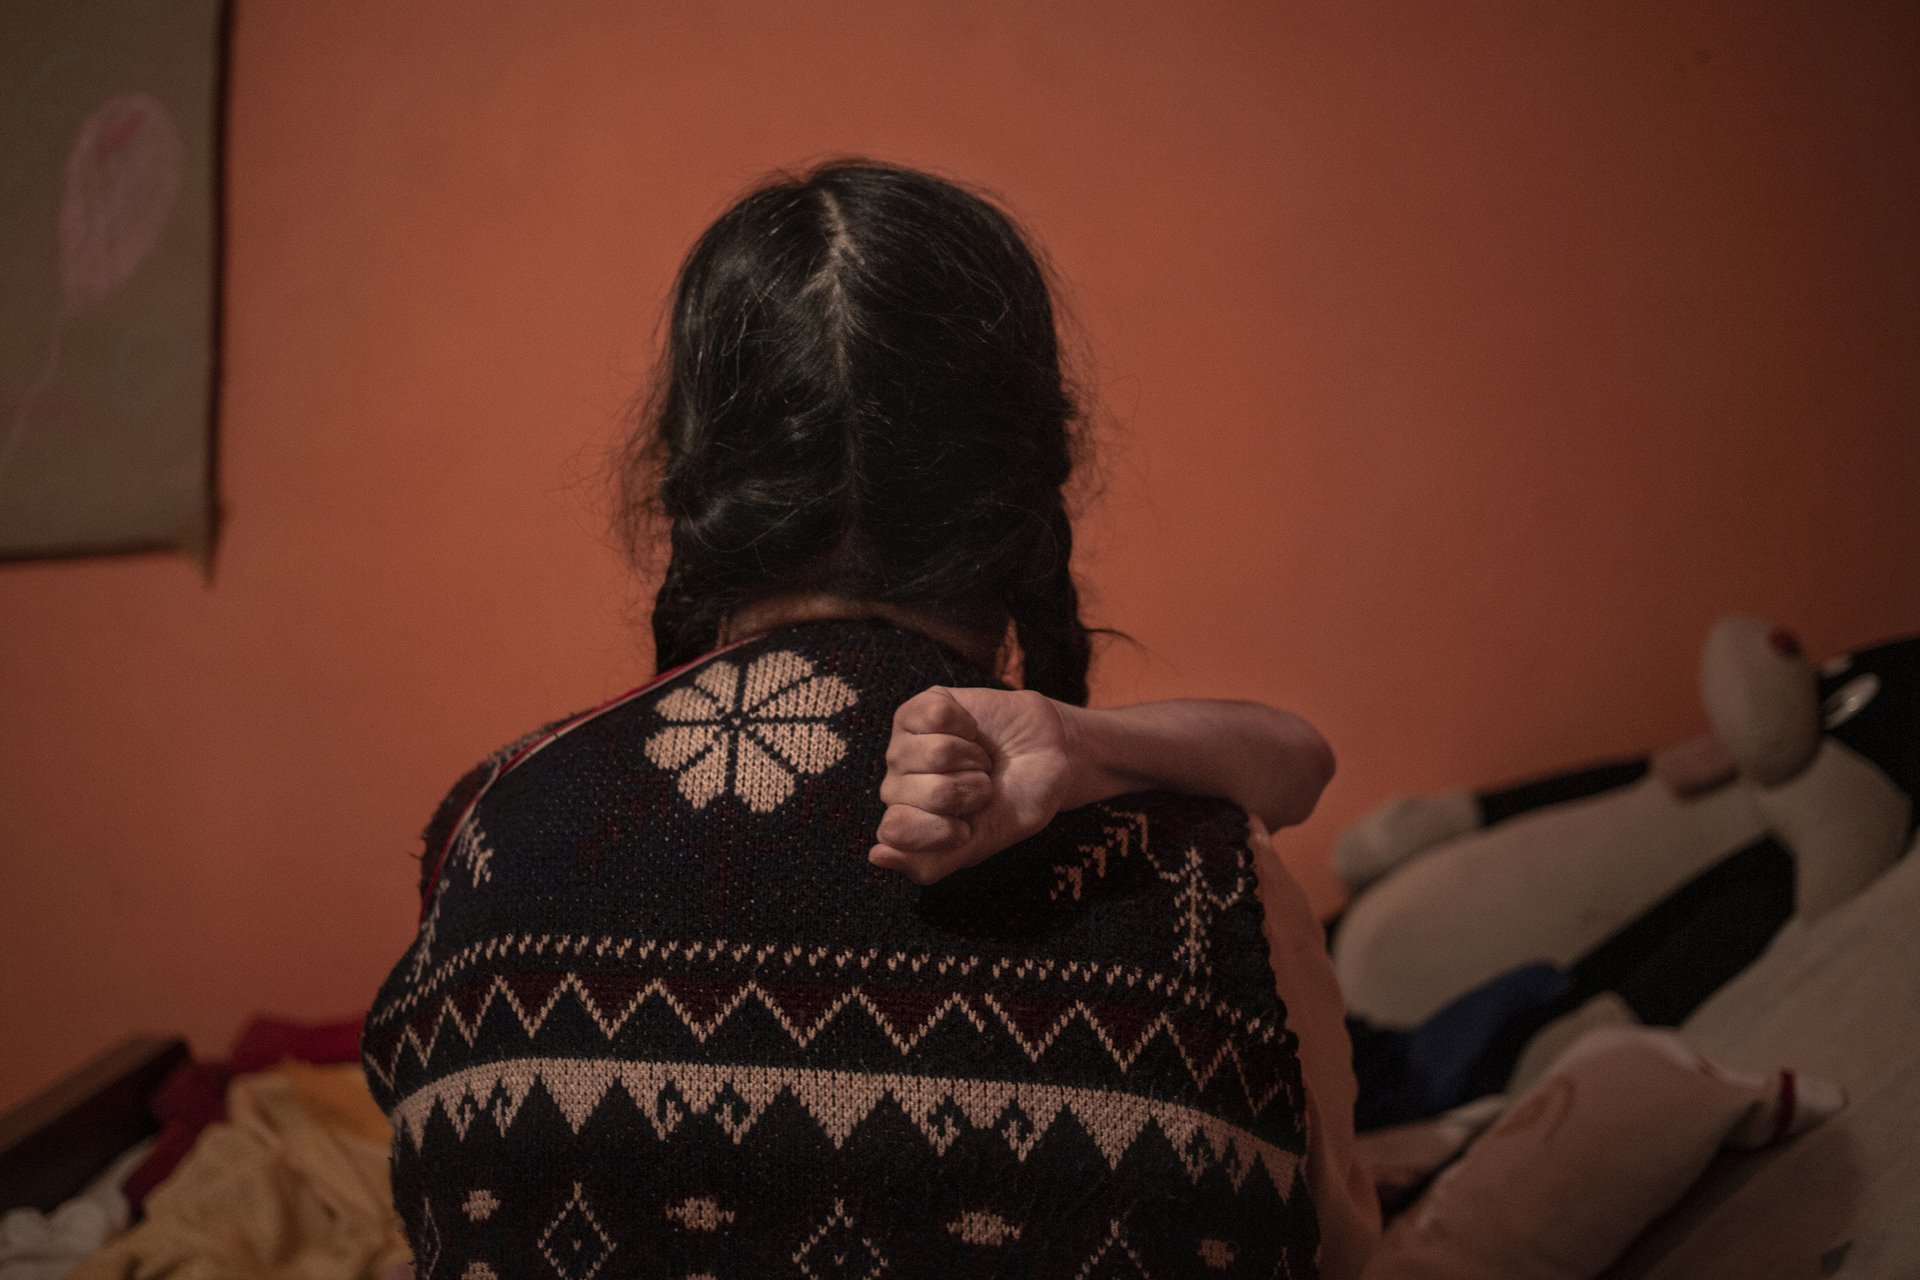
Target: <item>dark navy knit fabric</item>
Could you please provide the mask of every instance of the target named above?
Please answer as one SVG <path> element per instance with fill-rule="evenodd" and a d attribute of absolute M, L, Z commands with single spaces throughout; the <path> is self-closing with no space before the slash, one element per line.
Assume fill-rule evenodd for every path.
<path fill-rule="evenodd" d="M 366 1021 L 363 1057 L 376 1096 L 394 1121 L 393 1187 L 424 1280 L 542 1277 L 1179 1277 L 1315 1275 L 1317 1232 L 1306 1175 L 1301 1069 L 1270 970 L 1242 813 L 1219 802 L 1147 792 L 1064 814 L 1042 835 L 926 890 L 868 866 L 892 713 L 927 685 L 991 683 L 934 642 L 884 623 L 815 622 L 781 628 L 506 749 L 458 786 L 429 831 L 425 912 L 419 936 L 383 986 Z"/>

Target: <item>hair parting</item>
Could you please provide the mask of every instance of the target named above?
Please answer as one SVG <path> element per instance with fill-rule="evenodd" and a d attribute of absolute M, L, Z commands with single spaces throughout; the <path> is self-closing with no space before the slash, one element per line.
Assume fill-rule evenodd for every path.
<path fill-rule="evenodd" d="M 695 243 L 677 277 L 659 374 L 621 462 L 620 531 L 630 553 L 640 559 L 664 524 L 668 563 L 651 615 L 658 667 L 668 669 L 713 648 L 726 615 L 750 602 L 789 592 L 816 592 L 923 610 L 957 624 L 1016 636 L 1024 684 L 1066 702 L 1085 703 L 1091 646 L 1071 568 L 1072 530 L 1065 493 L 1078 453 L 1081 410 L 1065 377 L 1046 270 L 1011 217 L 983 196 L 926 173 L 854 159 L 767 181 L 731 206 Z"/>

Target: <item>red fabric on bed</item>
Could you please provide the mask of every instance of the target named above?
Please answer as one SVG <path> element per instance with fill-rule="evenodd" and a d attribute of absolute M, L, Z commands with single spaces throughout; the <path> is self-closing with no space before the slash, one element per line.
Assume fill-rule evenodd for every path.
<path fill-rule="evenodd" d="M 234 1076 L 265 1070 L 288 1060 L 327 1065 L 359 1061 L 360 1019 L 313 1024 L 261 1016 L 248 1021 L 232 1046 L 228 1060 L 221 1062 L 188 1061 L 170 1074 L 153 1095 L 150 1109 L 162 1126 L 151 1151 L 125 1178 L 121 1189 L 137 1212 L 147 1196 L 176 1169 L 207 1125 L 226 1119 L 226 1091 Z"/>
<path fill-rule="evenodd" d="M 316 1025 L 266 1017 L 256 1017 L 245 1026 L 230 1052 L 229 1064 L 235 1075 L 268 1069 L 282 1061 L 292 1060 L 321 1065 L 359 1062 L 360 1018 Z"/>

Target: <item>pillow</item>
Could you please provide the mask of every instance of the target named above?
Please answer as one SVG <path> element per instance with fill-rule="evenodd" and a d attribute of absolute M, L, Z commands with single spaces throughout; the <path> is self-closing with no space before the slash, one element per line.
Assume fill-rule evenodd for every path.
<path fill-rule="evenodd" d="M 1610 1266 L 1646 1225 L 1677 1202 L 1723 1145 L 1757 1150 L 1808 1128 L 1837 1111 L 1845 1100 L 1837 1088 L 1783 1071 L 1767 1077 L 1730 1074 L 1703 1059 L 1672 1031 L 1607 1026 L 1581 1038 L 1391 1225 L 1364 1275 L 1370 1280 L 1587 1280 Z"/>
<path fill-rule="evenodd" d="M 1382 1211 L 1391 1216 L 1412 1202 L 1442 1168 L 1448 1165 L 1505 1112 L 1510 1100 L 1504 1093 L 1486 1096 L 1431 1118 L 1360 1133 L 1355 1146 L 1368 1167 Z"/>

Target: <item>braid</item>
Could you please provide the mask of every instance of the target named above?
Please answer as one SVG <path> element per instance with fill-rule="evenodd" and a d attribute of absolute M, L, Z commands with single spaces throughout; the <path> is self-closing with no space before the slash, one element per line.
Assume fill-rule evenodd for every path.
<path fill-rule="evenodd" d="M 699 575 L 687 556 L 675 553 L 668 564 L 665 576 L 656 596 L 651 618 L 657 669 L 664 671 L 688 662 L 716 646 L 725 604 L 711 593 L 695 589 Z"/>
<path fill-rule="evenodd" d="M 1022 656 L 1024 686 L 1062 702 L 1084 706 L 1088 699 L 1088 672 L 1091 654 L 1090 634 L 1079 617 L 1078 589 L 1071 572 L 1071 527 L 1063 505 L 1057 503 L 1047 522 L 1051 540 L 1046 571 L 1036 576 L 1012 601 L 1010 610 Z"/>

